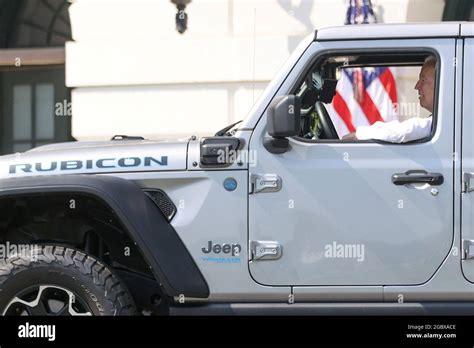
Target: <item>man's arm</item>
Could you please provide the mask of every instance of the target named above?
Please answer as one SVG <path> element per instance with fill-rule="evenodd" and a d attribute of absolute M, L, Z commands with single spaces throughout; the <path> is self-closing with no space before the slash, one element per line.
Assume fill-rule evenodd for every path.
<path fill-rule="evenodd" d="M 395 143 L 401 143 L 424 138 L 428 136 L 431 132 L 432 117 L 431 116 L 427 118 L 421 118 L 417 117 L 406 120 L 402 122 L 397 121 L 393 121 L 385 123 L 383 122 L 377 122 L 370 126 L 362 126 L 358 127 L 356 132 L 350 133 L 343 137 L 342 140 L 362 140 L 375 139 Z"/>

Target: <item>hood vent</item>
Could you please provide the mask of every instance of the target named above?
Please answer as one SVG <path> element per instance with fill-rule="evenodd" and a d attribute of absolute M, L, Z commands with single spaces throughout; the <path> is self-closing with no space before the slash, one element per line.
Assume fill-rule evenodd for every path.
<path fill-rule="evenodd" d="M 171 221 L 177 212 L 177 208 L 165 192 L 159 189 L 148 189 L 143 191 L 155 204 L 160 210 L 164 216 L 168 221 Z"/>

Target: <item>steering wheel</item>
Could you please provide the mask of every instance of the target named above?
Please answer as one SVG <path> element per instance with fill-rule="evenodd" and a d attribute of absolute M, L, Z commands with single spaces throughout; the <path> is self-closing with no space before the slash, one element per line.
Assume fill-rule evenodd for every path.
<path fill-rule="evenodd" d="M 318 101 L 315 105 L 315 108 L 320 118 L 321 124 L 322 132 L 324 136 L 324 139 L 339 139 L 339 137 L 331 119 L 327 111 L 322 102 Z"/>

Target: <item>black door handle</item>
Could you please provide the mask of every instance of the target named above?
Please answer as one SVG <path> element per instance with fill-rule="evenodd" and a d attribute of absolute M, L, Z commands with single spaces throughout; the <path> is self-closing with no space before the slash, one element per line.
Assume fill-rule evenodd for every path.
<path fill-rule="evenodd" d="M 396 185 L 403 185 L 417 183 L 427 183 L 433 186 L 437 186 L 443 184 L 444 178 L 441 173 L 429 173 L 423 170 L 410 170 L 404 173 L 396 173 L 392 175 L 392 182 Z"/>

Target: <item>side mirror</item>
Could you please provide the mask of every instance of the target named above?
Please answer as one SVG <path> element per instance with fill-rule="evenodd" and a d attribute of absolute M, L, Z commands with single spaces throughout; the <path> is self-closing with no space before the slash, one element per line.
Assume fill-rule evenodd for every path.
<path fill-rule="evenodd" d="M 301 125 L 301 117 L 300 113 L 301 107 L 301 101 L 299 97 L 294 95 L 278 96 L 270 103 L 267 113 L 267 130 L 272 139 L 267 139 L 264 141 L 264 145 L 267 150 L 272 153 L 283 153 L 287 151 L 289 144 L 287 137 L 298 135 L 300 133 Z"/>

